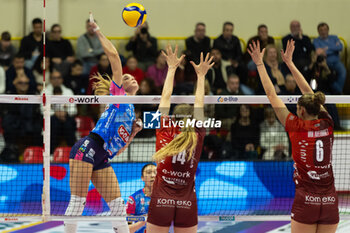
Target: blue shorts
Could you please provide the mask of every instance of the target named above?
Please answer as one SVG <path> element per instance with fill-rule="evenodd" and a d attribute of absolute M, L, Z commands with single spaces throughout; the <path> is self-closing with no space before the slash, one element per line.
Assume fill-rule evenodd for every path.
<path fill-rule="evenodd" d="M 98 170 L 106 168 L 111 166 L 108 159 L 109 155 L 109 154 L 103 147 L 104 142 L 103 141 L 97 134 L 91 133 L 89 133 L 91 134 L 79 140 L 79 141 L 75 143 L 71 150 L 70 155 L 70 159 L 73 159 L 83 161 L 89 163 L 93 165 L 93 171 Z"/>

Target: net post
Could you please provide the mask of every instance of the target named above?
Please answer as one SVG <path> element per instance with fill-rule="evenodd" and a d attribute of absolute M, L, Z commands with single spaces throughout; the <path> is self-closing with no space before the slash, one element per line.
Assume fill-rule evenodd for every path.
<path fill-rule="evenodd" d="M 44 117 L 43 124 L 43 141 L 44 143 L 43 160 L 44 180 L 42 198 L 42 220 L 47 222 L 50 215 L 50 161 L 50 129 L 51 121 L 50 123 L 51 113 L 51 96 L 46 96 L 44 92 L 43 97 L 43 109 L 44 109 L 43 113 Z"/>

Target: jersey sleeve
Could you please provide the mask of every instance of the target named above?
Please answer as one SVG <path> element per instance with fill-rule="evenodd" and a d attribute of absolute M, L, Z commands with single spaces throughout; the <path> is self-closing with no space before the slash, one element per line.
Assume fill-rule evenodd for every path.
<path fill-rule="evenodd" d="M 327 121 L 327 123 L 328 121 L 330 125 L 333 129 L 334 127 L 334 123 L 332 118 L 327 111 L 320 111 L 319 115 L 318 116 L 319 119 L 323 119 Z"/>
<path fill-rule="evenodd" d="M 130 196 L 128 199 L 127 204 L 126 211 L 128 215 L 134 215 L 136 211 L 136 203 L 133 197 L 134 196 Z"/>
<path fill-rule="evenodd" d="M 300 119 L 295 115 L 291 113 L 287 116 L 287 117 L 285 125 L 285 129 L 287 132 L 296 131 L 302 128 L 303 121 Z"/>
<path fill-rule="evenodd" d="M 122 86 L 118 86 L 112 79 L 112 81 L 110 85 L 110 94 L 114 96 L 115 95 L 125 95 L 125 91 L 123 87 Z"/>

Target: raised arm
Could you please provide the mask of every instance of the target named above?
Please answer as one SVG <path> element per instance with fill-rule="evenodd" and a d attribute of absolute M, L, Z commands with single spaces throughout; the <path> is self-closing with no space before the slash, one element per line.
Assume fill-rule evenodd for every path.
<path fill-rule="evenodd" d="M 163 56 L 165 56 L 167 61 L 168 69 L 167 74 L 163 87 L 160 104 L 159 105 L 159 110 L 162 114 L 163 115 L 167 115 L 169 114 L 170 104 L 170 98 L 173 91 L 173 88 L 174 78 L 176 70 L 183 59 L 184 59 L 185 55 L 182 55 L 179 59 L 177 56 L 178 48 L 177 44 L 173 53 L 171 46 L 169 44 L 166 49 L 166 53 L 162 52 Z"/>
<path fill-rule="evenodd" d="M 314 94 L 314 92 L 301 73 L 296 67 L 293 61 L 292 62 L 293 53 L 295 48 L 295 44 L 294 40 L 289 40 L 287 43 L 286 49 L 285 51 L 281 50 L 281 55 L 282 59 L 288 67 L 291 72 L 293 77 L 302 93 L 303 94 Z M 326 111 L 326 110 L 321 104 L 321 111 Z"/>
<path fill-rule="evenodd" d="M 118 53 L 116 49 L 109 39 L 107 39 L 101 31 L 99 27 L 94 21 L 92 14 L 91 12 L 90 15 L 90 23 L 92 27 L 93 27 L 96 34 L 100 41 L 104 51 L 108 58 L 111 65 L 113 76 L 113 81 L 119 86 L 123 85 L 122 84 L 122 64 Z"/>
<path fill-rule="evenodd" d="M 260 50 L 260 44 L 258 40 L 256 45 L 255 41 L 249 46 L 248 53 L 251 55 L 252 59 L 256 65 L 263 87 L 268 98 L 279 120 L 284 127 L 289 112 L 282 100 L 277 96 L 275 89 L 272 83 L 270 78 L 267 73 L 266 69 L 263 62 L 263 58 L 265 50 L 264 48 L 261 53 Z"/>
<path fill-rule="evenodd" d="M 189 62 L 193 65 L 197 75 L 197 86 L 195 95 L 194 112 L 194 119 L 199 120 L 204 120 L 204 105 L 205 85 L 205 76 L 207 72 L 214 64 L 214 61 L 212 64 L 213 57 L 209 58 L 210 53 L 207 53 L 207 54 L 204 60 L 203 59 L 203 53 L 201 53 L 200 57 L 200 61 L 199 65 L 197 65 L 192 61 Z"/>
<path fill-rule="evenodd" d="M 296 67 L 292 60 L 293 54 L 295 47 L 294 43 L 295 44 L 294 40 L 289 40 L 287 43 L 287 45 L 285 51 L 281 50 L 281 55 L 282 59 L 285 63 L 291 72 L 293 77 L 302 93 L 303 94 L 311 93 L 312 94 L 314 93 L 310 86 L 309 85 L 306 81 L 304 77 L 301 73 Z"/>

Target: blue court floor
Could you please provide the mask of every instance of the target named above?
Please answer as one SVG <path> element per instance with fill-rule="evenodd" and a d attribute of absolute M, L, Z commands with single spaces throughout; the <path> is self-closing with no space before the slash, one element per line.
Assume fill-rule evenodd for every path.
<path fill-rule="evenodd" d="M 290 226 L 289 222 L 281 221 L 270 221 L 266 222 L 199 222 L 198 228 L 198 232 L 203 233 L 276 233 L 290 233 Z M 63 222 L 55 221 L 57 222 L 35 223 L 26 222 L 16 223 L 0 223 L 0 232 L 5 233 L 11 232 L 18 233 L 64 233 Z M 109 222 L 80 222 L 78 225 L 78 233 L 114 233 Z M 350 232 L 350 221 L 340 221 L 338 228 L 337 233 L 346 233 Z M 171 228 L 171 233 L 174 233 Z"/>

